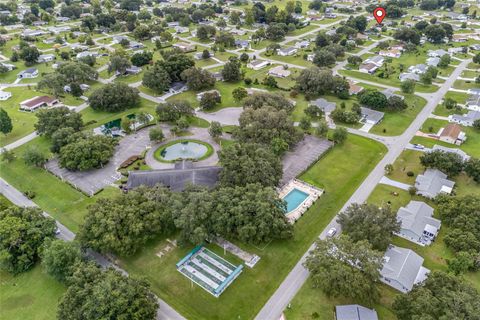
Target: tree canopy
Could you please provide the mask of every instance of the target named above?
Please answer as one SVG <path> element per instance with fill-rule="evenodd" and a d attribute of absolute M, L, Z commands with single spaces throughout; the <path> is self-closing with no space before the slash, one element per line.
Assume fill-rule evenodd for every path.
<path fill-rule="evenodd" d="M 342 230 L 355 242 L 363 240 L 367 240 L 371 244 L 373 249 L 381 251 L 386 250 L 391 241 L 393 233 L 400 231 L 400 224 L 397 220 L 395 211 L 393 213 L 388 206 L 381 208 L 372 204 L 358 204 L 354 203 L 348 207 L 345 211 L 340 213 L 338 217 L 337 222 L 342 226 Z"/>
<path fill-rule="evenodd" d="M 75 132 L 80 130 L 83 126 L 83 122 L 80 114 L 75 112 L 71 110 L 66 107 L 59 107 L 55 108 L 47 109 L 42 109 L 37 112 L 36 115 L 38 119 L 36 124 L 34 125 L 36 130 L 39 135 L 44 135 L 48 137 L 52 136 L 57 130 L 64 128 L 72 128 Z"/>
<path fill-rule="evenodd" d="M 128 108 L 132 108 L 138 105 L 140 101 L 139 93 L 138 89 L 129 87 L 128 85 L 122 82 L 116 82 L 107 84 L 97 90 L 93 91 L 89 99 L 92 109 L 110 112 L 115 112 L 122 111 Z"/>
<path fill-rule="evenodd" d="M 43 216 L 42 209 L 29 207 L 25 208 L 12 206 L 0 212 L 0 267 L 10 273 L 17 274 L 25 271 L 32 267 L 38 259 L 41 248 L 45 240 L 54 237 L 56 228 L 55 220 Z"/>
<path fill-rule="evenodd" d="M 243 107 L 245 108 L 249 107 L 254 109 L 258 109 L 267 106 L 273 107 L 279 110 L 284 110 L 289 113 L 293 111 L 294 107 L 293 103 L 282 95 L 277 93 L 255 92 L 251 95 L 246 97 L 243 101 Z"/>

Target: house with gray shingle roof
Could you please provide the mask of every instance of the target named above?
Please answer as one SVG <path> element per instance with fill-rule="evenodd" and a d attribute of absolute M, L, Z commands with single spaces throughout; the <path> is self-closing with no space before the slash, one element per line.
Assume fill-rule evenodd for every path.
<path fill-rule="evenodd" d="M 449 122 L 451 122 L 466 126 L 473 126 L 473 125 L 475 121 L 480 119 L 480 111 L 470 111 L 466 114 L 462 115 L 454 114 L 449 116 Z"/>
<path fill-rule="evenodd" d="M 184 190 L 186 186 L 190 184 L 210 187 L 214 187 L 217 183 L 219 179 L 219 175 L 222 168 L 216 166 L 194 167 L 191 161 L 183 161 L 175 164 L 174 169 L 140 171 L 131 171 L 130 170 L 126 187 L 129 190 L 142 185 L 152 187 L 157 184 L 161 184 L 173 191 L 180 191 Z"/>
<path fill-rule="evenodd" d="M 310 105 L 313 105 L 319 108 L 323 113 L 328 114 L 335 110 L 336 106 L 336 104 L 332 102 L 326 101 L 328 100 L 321 98 L 319 98 L 315 100 L 310 102 Z"/>
<path fill-rule="evenodd" d="M 441 225 L 441 221 L 437 219 L 433 218 L 434 209 L 425 203 L 420 201 L 410 201 L 410 203 L 405 207 L 400 208 L 397 213 L 397 219 L 401 224 L 400 231 L 396 234 L 399 236 L 422 246 L 430 245 L 437 235 Z"/>
<path fill-rule="evenodd" d="M 470 110 L 476 111 L 480 111 L 480 94 L 471 94 L 467 100 L 466 103 L 466 107 Z"/>
<path fill-rule="evenodd" d="M 415 182 L 415 186 L 417 190 L 417 194 L 429 198 L 434 198 L 441 193 L 449 194 L 452 192 L 455 182 L 447 179 L 447 175 L 437 169 L 426 169 L 423 175 L 418 175 Z"/>
<path fill-rule="evenodd" d="M 365 107 L 361 107 L 361 117 L 360 122 L 363 123 L 378 124 L 383 118 L 385 113 L 371 109 Z"/>
<path fill-rule="evenodd" d="M 369 309 L 360 305 L 341 305 L 339 306 L 335 306 L 335 319 L 338 320 L 378 320 L 377 312 L 373 309 Z"/>
<path fill-rule="evenodd" d="M 380 280 L 386 284 L 404 293 L 409 292 L 415 284 L 420 283 L 425 280 L 430 270 L 424 267 L 423 264 L 424 259 L 413 251 L 409 249 L 398 247 L 391 244 L 384 254 L 384 261 L 382 269 L 380 271 L 381 276 Z"/>

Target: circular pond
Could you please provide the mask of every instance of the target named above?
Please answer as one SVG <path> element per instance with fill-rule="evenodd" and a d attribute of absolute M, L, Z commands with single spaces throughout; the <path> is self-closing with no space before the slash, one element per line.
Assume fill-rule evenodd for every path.
<path fill-rule="evenodd" d="M 172 162 L 176 160 L 185 159 L 192 159 L 199 160 L 204 159 L 210 156 L 213 152 L 213 148 L 208 144 L 200 141 L 186 140 L 180 141 L 173 141 L 161 147 L 155 151 L 154 156 L 157 160 L 167 162 Z"/>

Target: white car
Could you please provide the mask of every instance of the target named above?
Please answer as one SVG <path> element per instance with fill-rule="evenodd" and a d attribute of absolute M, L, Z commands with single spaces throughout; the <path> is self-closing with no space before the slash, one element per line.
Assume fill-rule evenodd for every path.
<path fill-rule="evenodd" d="M 332 227 L 327 233 L 327 237 L 330 238 L 332 238 L 337 232 L 336 228 L 334 228 Z"/>
<path fill-rule="evenodd" d="M 415 144 L 412 146 L 416 149 L 420 149 L 422 150 L 426 147 L 420 144 Z"/>

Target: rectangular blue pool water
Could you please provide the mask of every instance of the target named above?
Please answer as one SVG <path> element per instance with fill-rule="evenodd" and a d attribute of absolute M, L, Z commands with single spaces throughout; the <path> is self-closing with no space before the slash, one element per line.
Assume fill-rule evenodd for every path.
<path fill-rule="evenodd" d="M 289 192 L 283 199 L 287 202 L 287 210 L 286 214 L 296 209 L 309 195 L 306 193 L 302 191 L 295 188 Z"/>

